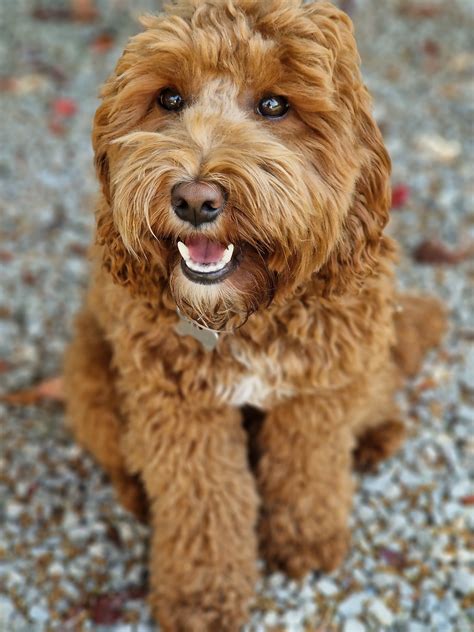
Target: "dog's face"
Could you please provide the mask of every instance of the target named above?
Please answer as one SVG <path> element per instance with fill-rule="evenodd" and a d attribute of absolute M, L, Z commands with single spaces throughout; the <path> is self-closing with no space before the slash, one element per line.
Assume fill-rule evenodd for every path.
<path fill-rule="evenodd" d="M 172 15 L 144 19 L 146 30 L 131 40 L 103 92 L 103 101 L 95 118 L 94 145 L 105 201 L 98 218 L 98 235 L 103 244 L 106 263 L 117 280 L 140 292 L 159 291 L 155 284 L 168 287 L 181 311 L 211 327 L 220 328 L 231 320 L 235 324 L 276 297 L 283 297 L 317 275 L 323 287 L 343 289 L 360 280 L 374 264 L 387 212 L 389 162 L 369 111 L 369 99 L 361 82 L 356 51 L 348 17 L 325 2 L 306 5 L 290 0 L 183 0 L 175 3 Z"/>

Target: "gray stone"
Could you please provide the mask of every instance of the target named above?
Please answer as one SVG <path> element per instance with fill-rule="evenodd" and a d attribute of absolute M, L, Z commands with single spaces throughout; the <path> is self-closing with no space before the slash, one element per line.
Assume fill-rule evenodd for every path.
<path fill-rule="evenodd" d="M 343 632 L 365 632 L 366 628 L 364 624 L 360 621 L 359 620 L 354 618 L 349 618 L 351 619 L 346 620 L 343 626 Z"/>
<path fill-rule="evenodd" d="M 376 618 L 379 623 L 385 626 L 389 626 L 393 623 L 394 615 L 392 611 L 386 606 L 384 602 L 379 599 L 373 599 L 368 605 L 368 609 L 371 614 Z"/>

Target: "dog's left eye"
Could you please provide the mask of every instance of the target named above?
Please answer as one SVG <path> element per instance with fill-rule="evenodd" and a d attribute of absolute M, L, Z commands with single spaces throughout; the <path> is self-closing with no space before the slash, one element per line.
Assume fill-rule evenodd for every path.
<path fill-rule="evenodd" d="M 171 111 L 177 111 L 181 110 L 184 105 L 184 101 L 180 94 L 174 89 L 170 88 L 165 88 L 160 92 L 158 96 L 157 101 L 160 106 L 166 110 Z"/>
<path fill-rule="evenodd" d="M 270 95 L 261 99 L 257 107 L 257 113 L 268 118 L 281 118 L 286 114 L 290 107 L 287 100 L 284 96 Z"/>

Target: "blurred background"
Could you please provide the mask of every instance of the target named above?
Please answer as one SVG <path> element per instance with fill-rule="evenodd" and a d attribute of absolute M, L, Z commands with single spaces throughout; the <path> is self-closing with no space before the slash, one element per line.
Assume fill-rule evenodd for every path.
<path fill-rule="evenodd" d="M 111 71 L 128 37 L 138 31 L 137 15 L 158 9 L 158 2 L 150 0 L 0 0 L 0 631 L 152 631 L 153 627 L 145 601 L 147 531 L 115 503 L 112 491 L 99 469 L 73 442 L 63 426 L 60 380 L 62 355 L 87 279 L 87 248 L 90 241 L 97 185 L 93 174 L 90 135 L 99 87 Z M 330 632 L 398 631 L 403 632 L 468 632 L 474 627 L 474 470 L 474 321 L 473 212 L 474 0 L 341 0 L 340 5 L 354 20 L 366 81 L 374 97 L 376 116 L 393 159 L 393 202 L 389 232 L 401 242 L 400 285 L 439 295 L 450 309 L 450 331 L 442 348 L 429 356 L 423 371 L 400 395 L 411 435 L 400 457 L 385 464 L 378 475 L 360 478 L 353 519 L 353 549 L 343 568 L 328 576 L 313 575 L 298 584 L 276 573 L 263 579 L 249 631 Z"/>

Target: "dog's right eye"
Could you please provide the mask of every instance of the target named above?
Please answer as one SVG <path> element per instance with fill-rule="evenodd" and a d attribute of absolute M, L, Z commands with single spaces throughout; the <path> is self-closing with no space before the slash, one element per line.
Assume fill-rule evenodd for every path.
<path fill-rule="evenodd" d="M 157 101 L 160 106 L 166 110 L 175 112 L 181 110 L 184 105 L 184 101 L 180 94 L 174 89 L 170 88 L 165 88 L 160 92 L 158 96 Z"/>

